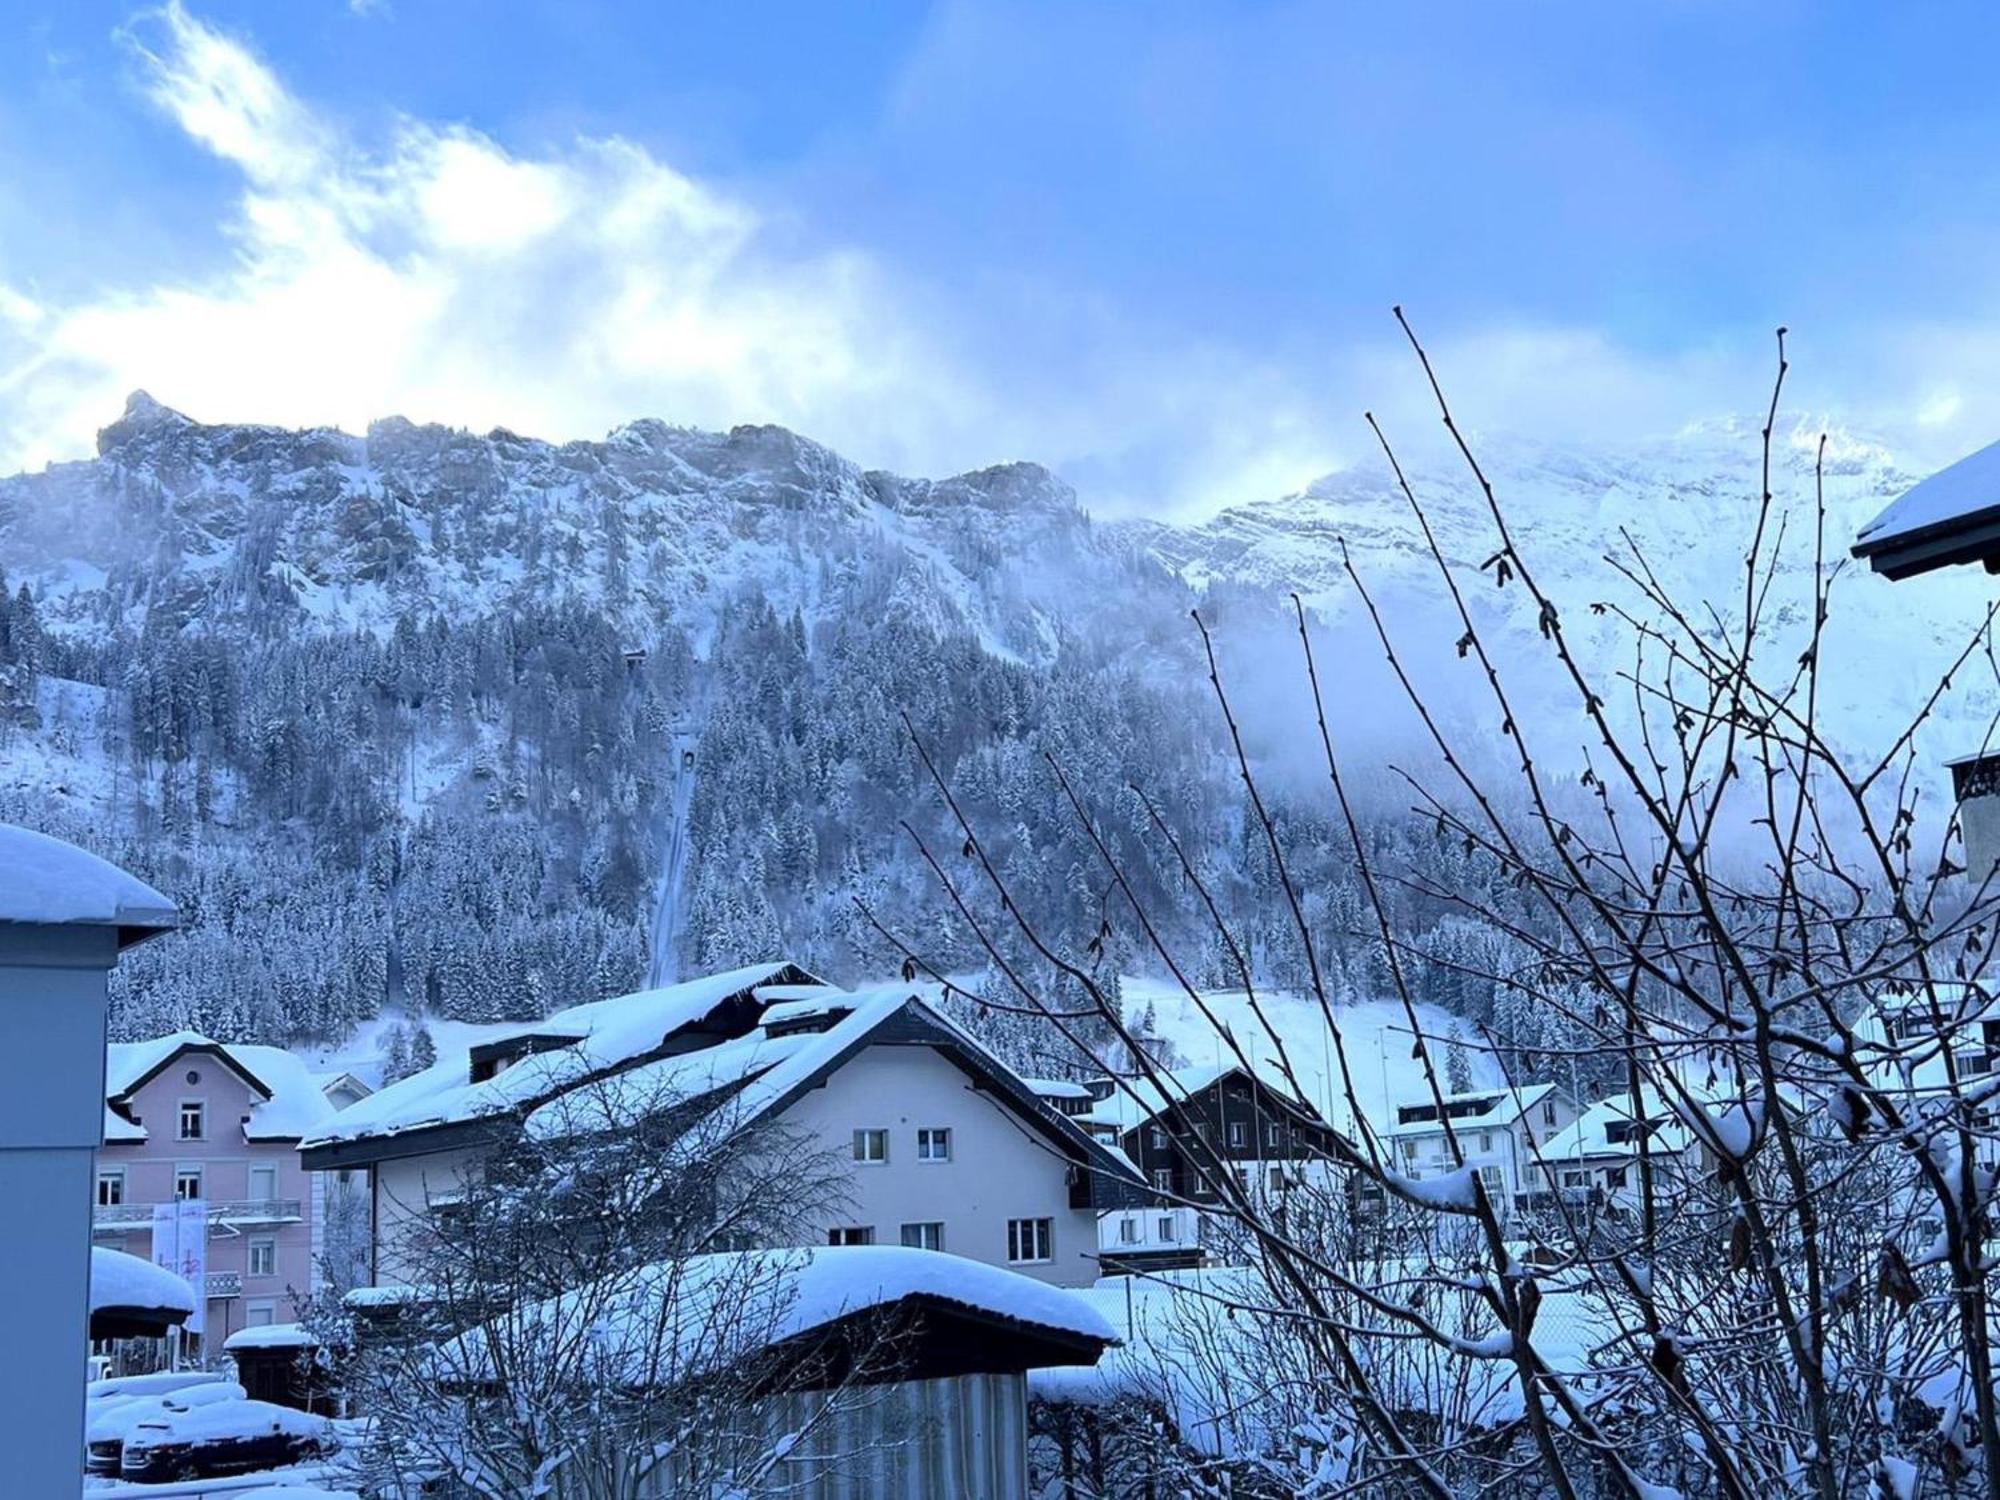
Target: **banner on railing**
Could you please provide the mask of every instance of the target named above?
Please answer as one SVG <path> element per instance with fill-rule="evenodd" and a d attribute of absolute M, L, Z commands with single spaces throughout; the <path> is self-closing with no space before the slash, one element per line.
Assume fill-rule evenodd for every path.
<path fill-rule="evenodd" d="M 204 1199 L 185 1199 L 154 1204 L 152 1220 L 152 1262 L 183 1278 L 195 1292 L 193 1315 L 186 1321 L 185 1330 L 198 1336 L 205 1333 L 208 1214 Z"/>

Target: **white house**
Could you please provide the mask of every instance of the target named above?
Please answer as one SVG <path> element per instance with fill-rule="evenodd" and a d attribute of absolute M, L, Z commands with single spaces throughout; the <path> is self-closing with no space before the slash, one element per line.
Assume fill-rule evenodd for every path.
<path fill-rule="evenodd" d="M 1639 1203 L 1641 1154 L 1666 1181 L 1698 1168 L 1701 1154 L 1690 1131 L 1654 1088 L 1642 1089 L 1643 1109 L 1635 1106 L 1632 1093 L 1619 1093 L 1591 1104 L 1575 1121 L 1540 1144 L 1540 1164 L 1546 1186 L 1571 1206 L 1630 1208 Z"/>
<path fill-rule="evenodd" d="M 1438 1176 L 1455 1169 L 1446 1133 L 1447 1119 L 1465 1163 L 1479 1171 L 1492 1201 L 1508 1208 L 1524 1207 L 1523 1199 L 1544 1189 L 1546 1183 L 1536 1162 L 1538 1148 L 1577 1119 L 1578 1109 L 1565 1091 L 1551 1082 L 1443 1095 L 1442 1102 L 1428 1095 L 1392 1104 L 1393 1118 L 1376 1132 L 1389 1152 L 1392 1169 L 1412 1178 Z"/>
<path fill-rule="evenodd" d="M 808 1134 L 849 1166 L 845 1201 L 827 1222 L 808 1224 L 805 1238 L 824 1245 L 895 1244 L 946 1251 L 1064 1285 L 1086 1285 L 1097 1276 L 1097 1206 L 1139 1192 L 1133 1169 L 904 985 L 848 991 L 826 986 L 791 964 L 774 962 L 564 1010 L 388 1087 L 340 1112 L 301 1147 L 309 1170 L 367 1169 L 375 1225 L 371 1278 L 380 1287 L 402 1280 L 396 1249 L 399 1227 L 433 1201 L 456 1193 L 484 1155 L 513 1132 L 558 1133 L 630 1123 L 623 1111 L 715 1099 L 741 1124 L 767 1119 Z"/>

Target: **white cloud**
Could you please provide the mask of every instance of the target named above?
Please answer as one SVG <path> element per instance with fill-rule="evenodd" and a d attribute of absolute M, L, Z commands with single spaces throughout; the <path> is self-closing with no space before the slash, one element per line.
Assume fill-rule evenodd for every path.
<path fill-rule="evenodd" d="M 586 137 L 528 156 L 468 128 L 404 119 L 380 143 L 363 143 L 298 97 L 247 45 L 171 3 L 127 30 L 146 94 L 167 120 L 241 176 L 228 216 L 231 255 L 205 277 L 117 286 L 69 300 L 0 282 L 0 472 L 79 454 L 138 386 L 202 419 L 361 426 L 385 414 L 563 438 L 596 435 L 639 415 L 710 427 L 774 420 L 821 439 L 863 463 L 932 474 L 1015 458 L 1040 459 L 1073 476 L 1094 505 L 1183 511 L 1279 493 L 1373 449 L 1360 412 L 1371 406 L 1411 441 L 1437 430 L 1420 375 L 1390 324 L 1373 346 L 1267 359 L 1142 327 L 1103 305 L 1037 288 L 995 312 L 948 304 L 937 291 L 865 246 L 796 247 L 810 232 L 721 187 L 689 177 L 631 140 Z M 1467 425 L 1607 439 L 1673 429 L 1690 416 L 1755 407 L 1767 376 L 1766 348 L 1638 357 L 1587 331 L 1499 327 L 1437 342 Z"/>

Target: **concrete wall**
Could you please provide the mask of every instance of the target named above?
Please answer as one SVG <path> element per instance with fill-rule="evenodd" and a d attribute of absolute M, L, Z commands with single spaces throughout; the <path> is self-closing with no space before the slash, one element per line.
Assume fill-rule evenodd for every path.
<path fill-rule="evenodd" d="M 974 1090 L 971 1079 L 929 1047 L 878 1045 L 864 1050 L 782 1115 L 783 1124 L 812 1133 L 851 1168 L 848 1206 L 812 1227 L 812 1240 L 823 1245 L 832 1226 L 871 1226 L 878 1244 L 898 1245 L 904 1223 L 943 1222 L 945 1252 L 1008 1267 L 1008 1220 L 1018 1218 L 1051 1218 L 1054 1258 L 1050 1263 L 1011 1265 L 1014 1270 L 1060 1285 L 1086 1285 L 1096 1280 L 1098 1237 L 1094 1210 L 1069 1207 L 1068 1160 L 994 1095 Z M 887 1129 L 890 1155 L 882 1166 L 851 1163 L 851 1138 L 856 1129 Z M 918 1129 L 943 1127 L 952 1131 L 952 1160 L 943 1163 L 921 1162 L 916 1158 Z"/>
<path fill-rule="evenodd" d="M 212 1207 L 207 1263 L 210 1274 L 241 1276 L 241 1296 L 208 1298 L 206 1343 L 213 1350 L 231 1332 L 247 1325 L 254 1308 L 274 1322 L 290 1321 L 296 1314 L 296 1300 L 309 1294 L 315 1283 L 312 1218 L 318 1206 L 314 1186 L 291 1142 L 247 1142 L 243 1123 L 259 1097 L 218 1052 L 198 1048 L 173 1061 L 133 1096 L 130 1111 L 148 1132 L 143 1143 L 104 1142 L 98 1154 L 98 1172 L 123 1169 L 125 1204 L 146 1205 L 173 1200 L 176 1174 L 183 1165 L 201 1168 L 203 1195 Z M 218 1217 L 217 1206 L 265 1197 L 299 1202 L 299 1221 L 286 1224 Z M 150 1259 L 151 1227 L 142 1225 L 122 1234 L 98 1233 L 94 1242 Z M 200 1100 L 206 1107 L 206 1138 L 196 1141 L 178 1140 L 178 1109 L 183 1100 Z M 250 1245 L 263 1239 L 273 1241 L 274 1267 L 270 1274 L 251 1275 Z M 255 1166 L 273 1169 L 275 1189 L 252 1191 Z"/>

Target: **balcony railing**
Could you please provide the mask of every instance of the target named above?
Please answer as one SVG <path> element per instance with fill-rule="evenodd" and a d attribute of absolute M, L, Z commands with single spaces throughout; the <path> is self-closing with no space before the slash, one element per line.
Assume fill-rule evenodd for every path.
<path fill-rule="evenodd" d="M 228 1298 L 240 1296 L 242 1291 L 242 1278 L 240 1273 L 232 1272 L 208 1272 L 206 1278 L 205 1295 L 210 1298 Z"/>
<path fill-rule="evenodd" d="M 210 1226 L 270 1225 L 300 1222 L 303 1217 L 301 1200 L 293 1199 L 214 1200 L 207 1204 Z M 93 1231 L 100 1233 L 121 1233 L 149 1229 L 152 1222 L 154 1205 L 150 1203 L 129 1203 L 114 1205 L 97 1205 L 93 1211 Z"/>

